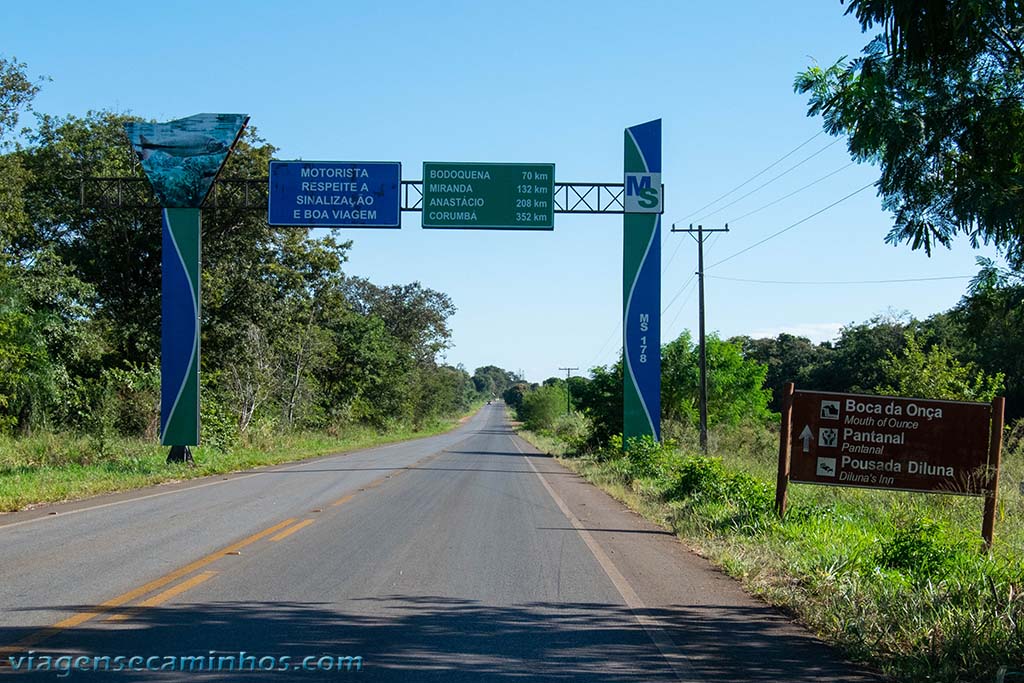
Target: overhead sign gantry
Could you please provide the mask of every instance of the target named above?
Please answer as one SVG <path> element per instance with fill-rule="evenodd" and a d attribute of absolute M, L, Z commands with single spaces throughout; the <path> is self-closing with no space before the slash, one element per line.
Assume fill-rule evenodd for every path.
<path fill-rule="evenodd" d="M 399 162 L 355 161 L 272 161 L 267 179 L 216 179 L 248 119 L 245 115 L 203 114 L 163 124 L 132 122 L 125 127 L 155 195 L 140 178 L 86 178 L 81 181 L 81 204 L 93 208 L 164 208 L 161 391 L 161 443 L 172 446 L 171 459 L 188 456 L 188 446 L 199 444 L 200 207 L 265 210 L 270 226 L 399 228 L 402 212 L 422 212 L 422 228 L 550 231 L 557 213 L 624 215 L 623 287 L 624 413 L 626 445 L 635 437 L 660 438 L 660 232 L 665 193 L 661 181 L 661 120 L 625 129 L 624 183 L 556 182 L 554 163 L 424 162 L 422 180 L 403 180 Z"/>

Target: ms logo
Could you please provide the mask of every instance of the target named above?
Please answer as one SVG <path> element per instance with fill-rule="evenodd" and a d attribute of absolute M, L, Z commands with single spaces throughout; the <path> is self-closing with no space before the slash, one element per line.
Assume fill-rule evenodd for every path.
<path fill-rule="evenodd" d="M 661 182 L 661 173 L 625 173 L 625 192 L 624 209 L 626 213 L 661 213 L 662 209 Z"/>

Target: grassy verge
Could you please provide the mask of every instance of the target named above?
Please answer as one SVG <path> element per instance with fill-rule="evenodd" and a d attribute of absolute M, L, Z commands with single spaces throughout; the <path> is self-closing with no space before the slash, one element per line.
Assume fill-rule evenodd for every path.
<path fill-rule="evenodd" d="M 651 520 L 671 529 L 688 545 L 742 581 L 751 592 L 792 613 L 816 633 L 839 646 L 851 658 L 883 671 L 899 681 L 977 682 L 1003 680 L 1007 683 L 1024 681 L 1024 657 L 1024 503 L 1018 485 L 1024 472 L 1020 446 L 1007 448 L 995 547 L 987 553 L 980 550 L 981 499 L 795 485 L 790 488 L 790 512 L 783 523 L 773 513 L 776 436 L 754 427 L 719 433 L 712 443 L 714 457 L 702 458 L 691 450 L 650 446 L 626 458 L 611 448 L 585 457 L 571 457 L 551 436 L 520 432 L 530 441 Z"/>
<path fill-rule="evenodd" d="M 324 433 L 260 434 L 250 435 L 241 443 L 224 450 L 201 446 L 194 450 L 196 467 L 166 463 L 167 448 L 148 440 L 125 438 L 110 440 L 100 443 L 89 437 L 60 434 L 45 434 L 21 438 L 0 437 L 0 512 L 14 511 L 42 503 L 63 501 L 158 484 L 232 472 L 439 434 L 455 428 L 461 419 L 440 420 L 416 430 L 404 427 L 381 431 L 361 426 L 354 426 L 335 436 Z"/>

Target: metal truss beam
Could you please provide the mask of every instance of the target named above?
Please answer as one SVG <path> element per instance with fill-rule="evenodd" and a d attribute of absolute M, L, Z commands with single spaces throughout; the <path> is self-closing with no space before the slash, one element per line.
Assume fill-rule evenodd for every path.
<path fill-rule="evenodd" d="M 159 204 L 146 179 L 139 177 L 88 177 L 80 181 L 80 202 L 83 207 L 98 209 L 107 208 L 124 209 L 159 208 Z M 624 184 L 618 183 L 556 182 L 554 192 L 554 212 L 561 214 L 622 214 L 624 210 L 623 200 Z M 248 211 L 266 210 L 268 199 L 268 179 L 227 179 L 216 180 L 204 206 L 207 209 L 239 210 Z M 422 212 L 422 180 L 403 180 L 401 184 L 401 212 Z"/>

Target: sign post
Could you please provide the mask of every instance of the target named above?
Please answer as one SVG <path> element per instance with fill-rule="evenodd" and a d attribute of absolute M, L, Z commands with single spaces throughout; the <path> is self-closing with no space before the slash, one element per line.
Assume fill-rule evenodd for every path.
<path fill-rule="evenodd" d="M 200 210 L 215 180 L 248 121 L 248 116 L 240 114 L 199 114 L 166 123 L 132 122 L 125 124 L 126 133 L 163 208 L 162 266 L 161 377 L 161 444 L 171 446 L 168 461 L 192 461 L 189 446 L 198 445 L 200 436 L 200 286 L 201 226 Z"/>
<path fill-rule="evenodd" d="M 998 491 L 1005 408 L 1005 397 L 998 397 L 993 401 L 992 408 L 993 412 L 990 441 L 988 465 L 988 480 L 986 484 L 982 534 L 984 540 L 987 547 L 991 547 L 993 540 Z"/>
<path fill-rule="evenodd" d="M 988 545 L 992 541 L 1003 424 L 1004 399 L 998 398 L 991 404 L 971 402 L 805 391 L 787 385 L 780 439 L 779 472 L 775 504 L 780 516 L 785 514 L 787 482 L 986 497 L 983 536 Z"/>
<path fill-rule="evenodd" d="M 660 441 L 660 359 L 661 215 L 663 208 L 661 173 L 661 119 L 626 128 L 624 138 L 623 331 L 624 432 L 623 443 L 628 450 L 631 439 L 647 436 Z"/>
<path fill-rule="evenodd" d="M 784 390 L 783 407 L 781 419 L 779 455 L 775 508 L 780 517 L 784 518 L 786 512 L 788 485 L 790 475 L 791 459 L 791 437 L 793 400 L 795 387 L 794 383 L 786 383 Z"/>

